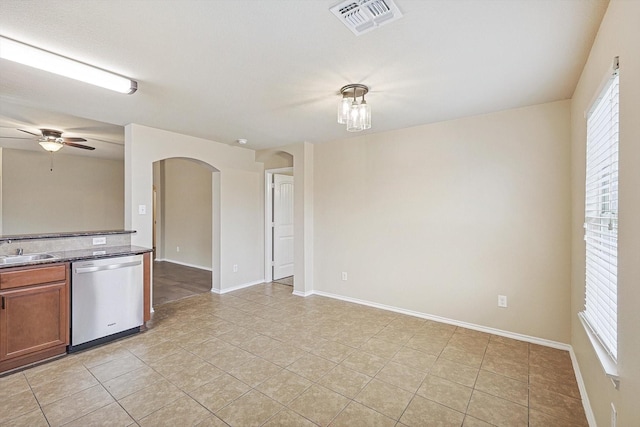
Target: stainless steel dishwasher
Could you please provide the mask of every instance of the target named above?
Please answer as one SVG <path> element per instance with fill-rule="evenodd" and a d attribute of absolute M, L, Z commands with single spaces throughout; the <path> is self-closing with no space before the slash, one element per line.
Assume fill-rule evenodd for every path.
<path fill-rule="evenodd" d="M 68 351 L 72 352 L 137 332 L 143 323 L 143 263 L 142 254 L 77 262 L 72 262 L 71 303 L 71 344 Z"/>

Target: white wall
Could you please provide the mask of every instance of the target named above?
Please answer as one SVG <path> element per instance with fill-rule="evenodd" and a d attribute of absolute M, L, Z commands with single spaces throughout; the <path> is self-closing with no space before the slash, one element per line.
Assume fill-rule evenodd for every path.
<path fill-rule="evenodd" d="M 84 231 L 122 229 L 124 225 L 124 165 L 122 161 L 64 154 L 64 149 L 53 156 L 53 171 L 50 170 L 51 156 L 47 152 L 9 149 L 4 148 L 2 159 L 2 226 L 2 233 L 6 235 L 70 231 Z"/>
<path fill-rule="evenodd" d="M 164 218 L 163 214 L 164 208 L 163 191 L 164 183 L 163 185 L 164 177 L 164 161 L 153 162 L 153 188 L 155 189 L 156 205 L 155 219 L 156 223 L 155 230 L 155 248 L 154 259 L 162 260 L 165 256 L 164 251 L 164 236 L 163 232 L 164 226 Z"/>
<path fill-rule="evenodd" d="M 228 283 L 235 285 L 264 280 L 264 207 L 263 203 L 264 195 L 264 172 L 257 173 L 250 171 L 235 169 L 221 171 L 220 191 L 222 207 L 221 216 L 221 246 L 222 284 Z M 232 273 L 233 265 L 238 265 L 238 273 Z"/>
<path fill-rule="evenodd" d="M 618 426 L 640 426 L 640 297 L 640 72 L 640 2 L 611 0 L 572 100 L 572 191 L 573 197 L 572 232 L 572 343 L 588 393 L 590 403 L 599 426 L 610 426 L 610 404 L 615 403 L 618 415 Z M 605 376 L 577 315 L 584 307 L 585 269 L 585 247 L 583 238 L 586 124 L 584 113 L 589 107 L 607 74 L 611 73 L 611 66 L 614 56 L 620 56 L 619 189 L 618 294 L 618 366 L 620 378 L 620 389 L 616 390 Z"/>
<path fill-rule="evenodd" d="M 153 163 L 163 159 L 179 157 L 194 159 L 207 163 L 219 171 L 212 174 L 212 254 L 213 288 L 217 292 L 251 283 L 262 281 L 264 272 L 263 248 L 264 244 L 263 217 L 263 173 L 263 163 L 256 163 L 254 151 L 193 137 L 134 124 L 125 126 L 125 226 L 138 231 L 132 238 L 132 244 L 148 247 L 152 245 L 152 224 L 151 215 L 138 215 L 138 205 L 152 206 Z M 233 272 L 233 264 L 238 264 L 238 273 Z"/>
<path fill-rule="evenodd" d="M 553 103 L 321 144 L 314 146 L 314 289 L 326 292 L 565 343 L 570 339 L 569 313 L 570 303 L 570 101 Z M 509 309 L 497 308 L 497 294 L 508 296 Z M 340 280 L 343 271 L 348 273 L 348 282 Z"/>
<path fill-rule="evenodd" d="M 291 154 L 284 152 L 274 152 L 271 150 L 263 150 L 257 152 L 256 157 L 260 161 L 264 163 L 265 170 L 270 169 L 277 169 L 282 168 L 293 167 L 293 157 Z"/>
<path fill-rule="evenodd" d="M 163 246 L 162 251 L 163 259 L 206 269 L 212 268 L 212 168 L 195 161 L 174 158 L 161 161 L 165 166 L 159 170 L 165 175 L 160 180 L 164 185 L 160 187 L 162 219 L 160 226 Z"/>

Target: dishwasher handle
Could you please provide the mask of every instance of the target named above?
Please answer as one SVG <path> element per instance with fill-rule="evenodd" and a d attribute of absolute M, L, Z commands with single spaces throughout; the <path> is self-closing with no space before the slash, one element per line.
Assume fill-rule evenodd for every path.
<path fill-rule="evenodd" d="M 140 265 L 142 261 L 133 261 L 129 262 L 114 264 L 110 264 L 101 266 L 85 267 L 77 267 L 74 271 L 78 274 L 88 273 L 95 272 L 99 271 L 112 270 L 129 267 Z"/>

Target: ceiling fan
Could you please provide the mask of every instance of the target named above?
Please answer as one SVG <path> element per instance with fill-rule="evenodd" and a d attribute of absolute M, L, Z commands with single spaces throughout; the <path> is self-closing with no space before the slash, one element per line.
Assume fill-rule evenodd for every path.
<path fill-rule="evenodd" d="M 77 137 L 62 137 L 62 132 L 57 130 L 47 129 L 40 129 L 41 135 L 22 129 L 16 129 L 19 131 L 38 137 L 37 141 L 45 150 L 53 153 L 65 146 L 89 150 L 93 150 L 96 148 L 82 144 L 77 143 L 79 142 L 86 142 L 86 139 Z"/>

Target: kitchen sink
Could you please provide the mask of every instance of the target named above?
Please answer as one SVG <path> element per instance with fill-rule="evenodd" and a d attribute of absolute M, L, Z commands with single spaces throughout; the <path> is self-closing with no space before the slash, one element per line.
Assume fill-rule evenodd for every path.
<path fill-rule="evenodd" d="M 35 261 L 53 259 L 57 258 L 53 255 L 45 253 L 35 253 L 33 254 L 14 255 L 4 256 L 0 256 L 0 265 L 14 264 L 30 262 Z"/>

